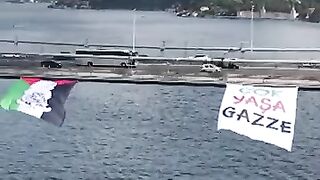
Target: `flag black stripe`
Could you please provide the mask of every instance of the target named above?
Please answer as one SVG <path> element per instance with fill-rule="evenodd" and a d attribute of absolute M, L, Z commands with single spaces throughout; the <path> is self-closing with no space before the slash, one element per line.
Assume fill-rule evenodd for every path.
<path fill-rule="evenodd" d="M 49 112 L 45 112 L 41 117 L 41 119 L 43 119 L 46 121 L 58 126 L 60 126 L 63 124 L 66 114 L 64 107 L 64 105 L 68 97 L 71 90 L 75 84 L 76 82 L 73 83 L 58 85 L 52 91 L 52 98 L 48 100 L 48 102 L 49 106 L 53 109 Z"/>

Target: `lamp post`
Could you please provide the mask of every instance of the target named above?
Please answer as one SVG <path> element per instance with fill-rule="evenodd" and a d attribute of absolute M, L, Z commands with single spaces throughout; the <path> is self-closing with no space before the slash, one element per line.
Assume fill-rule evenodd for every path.
<path fill-rule="evenodd" d="M 14 41 L 14 45 L 17 46 L 18 46 L 18 36 L 16 32 L 16 25 L 13 25 L 13 29 Z"/>
<path fill-rule="evenodd" d="M 250 33 L 250 44 L 251 52 L 253 52 L 253 44 L 254 38 L 253 40 L 254 36 L 254 29 L 253 25 L 254 13 L 254 4 L 252 0 L 251 3 L 251 21 L 250 26 L 251 24 Z"/>
<path fill-rule="evenodd" d="M 89 40 L 90 39 L 86 38 L 83 45 L 85 49 L 86 48 L 89 48 Z"/>
<path fill-rule="evenodd" d="M 135 48 L 136 34 L 136 9 L 133 9 L 133 25 L 132 29 L 133 27 L 132 34 L 133 32 L 132 37 L 132 51 L 135 52 Z"/>

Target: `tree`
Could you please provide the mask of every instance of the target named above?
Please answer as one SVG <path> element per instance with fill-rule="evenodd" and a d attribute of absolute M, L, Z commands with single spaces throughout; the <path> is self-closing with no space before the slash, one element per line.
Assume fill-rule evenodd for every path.
<path fill-rule="evenodd" d="M 91 7 L 98 9 L 102 9 L 106 8 L 113 9 L 133 9 L 135 8 L 143 10 L 163 10 L 169 8 L 173 5 L 179 4 L 183 9 L 198 10 L 202 6 L 208 6 L 214 9 L 222 9 L 225 11 L 229 11 L 233 12 L 241 10 L 250 10 L 251 6 L 252 0 L 133 0 L 90 0 Z M 320 0 L 253 0 L 255 7 L 256 12 L 264 6 L 268 11 L 285 12 L 290 12 L 293 3 L 298 11 L 299 12 L 305 12 L 309 7 L 320 8 Z M 68 1 L 64 0 L 62 1 Z"/>

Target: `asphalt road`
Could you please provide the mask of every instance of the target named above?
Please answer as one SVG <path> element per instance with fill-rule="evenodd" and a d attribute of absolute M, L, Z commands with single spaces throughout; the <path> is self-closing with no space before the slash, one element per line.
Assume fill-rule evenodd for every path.
<path fill-rule="evenodd" d="M 223 69 L 222 72 L 208 73 L 204 72 L 200 72 L 200 65 L 180 64 L 152 63 L 154 64 L 138 63 L 137 68 L 109 67 L 99 67 L 77 66 L 74 61 L 60 61 L 63 67 L 59 69 L 55 68 L 47 68 L 41 67 L 40 63 L 41 61 L 51 59 L 37 58 L 30 59 L 22 58 L 0 58 L 0 74 L 2 77 L 7 76 L 40 76 L 49 77 L 56 76 L 61 77 L 80 78 L 82 79 L 87 78 L 114 79 L 145 80 L 168 81 L 194 81 L 204 83 L 210 83 L 214 82 L 225 83 L 229 82 L 248 83 L 264 83 L 269 82 L 273 84 L 289 84 L 305 85 L 320 86 L 320 73 L 319 69 L 302 68 L 298 68 L 294 66 L 288 67 L 283 65 L 275 67 L 269 64 L 264 67 L 262 66 L 240 66 L 240 69 Z"/>

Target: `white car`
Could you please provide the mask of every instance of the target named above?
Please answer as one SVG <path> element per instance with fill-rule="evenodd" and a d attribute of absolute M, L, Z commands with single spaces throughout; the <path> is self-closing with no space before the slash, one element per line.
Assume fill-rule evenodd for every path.
<path fill-rule="evenodd" d="M 221 72 L 221 68 L 213 64 L 203 64 L 202 66 L 201 64 L 201 68 L 200 72 Z"/>
<path fill-rule="evenodd" d="M 224 60 L 235 61 L 240 60 L 237 58 L 224 58 Z"/>
<path fill-rule="evenodd" d="M 208 61 L 212 60 L 211 59 L 211 58 L 204 54 L 198 54 L 193 57 L 189 57 L 195 60 Z"/>

